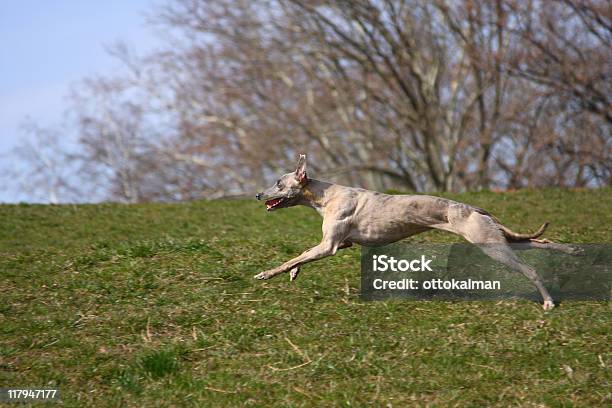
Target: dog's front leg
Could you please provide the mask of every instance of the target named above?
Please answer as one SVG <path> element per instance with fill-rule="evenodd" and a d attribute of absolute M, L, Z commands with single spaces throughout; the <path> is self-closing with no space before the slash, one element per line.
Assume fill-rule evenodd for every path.
<path fill-rule="evenodd" d="M 296 280 L 298 275 L 300 271 L 300 266 L 296 266 L 289 271 L 290 277 L 290 281 L 292 281 Z M 339 250 L 351 247 L 353 243 L 347 240 L 343 242 L 338 246 L 337 250 Z"/>
<path fill-rule="evenodd" d="M 304 252 L 300 255 L 276 268 L 263 272 L 254 276 L 255 279 L 269 279 L 279 274 L 289 271 L 306 263 L 314 261 L 325 257 L 334 255 L 345 240 L 349 232 L 350 227 L 346 219 L 346 214 L 344 214 L 344 219 L 339 219 L 335 217 L 324 217 L 322 228 L 323 235 L 322 240 L 318 245 Z"/>
<path fill-rule="evenodd" d="M 330 240 L 325 240 L 316 246 L 304 252 L 300 255 L 276 268 L 260 273 L 254 276 L 255 279 L 269 279 L 279 274 L 286 272 L 302 265 L 325 257 L 334 255 L 337 251 L 339 244 Z"/>

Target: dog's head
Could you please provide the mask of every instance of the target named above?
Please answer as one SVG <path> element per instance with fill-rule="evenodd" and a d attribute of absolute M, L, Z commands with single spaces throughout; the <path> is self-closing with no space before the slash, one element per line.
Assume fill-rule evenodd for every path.
<path fill-rule="evenodd" d="M 266 200 L 265 202 L 267 211 L 271 211 L 276 209 L 289 207 L 297 204 L 304 187 L 309 182 L 306 173 L 306 156 L 302 153 L 299 158 L 296 170 L 293 172 L 285 174 L 278 179 L 273 186 L 257 194 L 256 197 L 259 200 Z"/>

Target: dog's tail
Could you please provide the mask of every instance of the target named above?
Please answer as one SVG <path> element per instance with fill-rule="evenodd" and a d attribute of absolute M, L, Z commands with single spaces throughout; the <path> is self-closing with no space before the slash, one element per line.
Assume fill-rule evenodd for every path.
<path fill-rule="evenodd" d="M 510 241 L 523 241 L 537 238 L 541 236 L 545 231 L 549 223 L 547 222 L 541 225 L 539 229 L 535 232 L 531 234 L 525 234 L 517 233 L 506 227 L 498 221 L 497 221 L 501 230 L 506 238 Z"/>
<path fill-rule="evenodd" d="M 535 232 L 531 234 L 523 234 L 515 232 L 510 229 L 502 224 L 497 218 L 485 210 L 479 208 L 475 208 L 476 211 L 484 215 L 491 217 L 497 224 L 502 231 L 506 239 L 510 241 L 524 241 L 537 238 L 541 236 L 545 231 L 549 223 L 547 222 L 541 225 L 539 229 Z"/>

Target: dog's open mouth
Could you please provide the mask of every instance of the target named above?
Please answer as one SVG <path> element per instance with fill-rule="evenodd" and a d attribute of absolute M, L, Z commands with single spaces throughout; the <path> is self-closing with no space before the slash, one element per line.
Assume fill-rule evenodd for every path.
<path fill-rule="evenodd" d="M 287 200 L 286 198 L 282 197 L 278 198 L 277 198 L 266 201 L 265 203 L 267 211 L 270 211 L 275 208 L 279 206 Z"/>

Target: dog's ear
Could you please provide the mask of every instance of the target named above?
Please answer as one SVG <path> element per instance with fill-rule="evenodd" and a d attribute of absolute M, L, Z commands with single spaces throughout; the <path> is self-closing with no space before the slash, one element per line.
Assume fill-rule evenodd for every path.
<path fill-rule="evenodd" d="M 304 154 L 300 154 L 298 161 L 297 167 L 295 173 L 296 177 L 302 185 L 306 184 L 307 180 L 306 167 L 306 155 Z"/>

